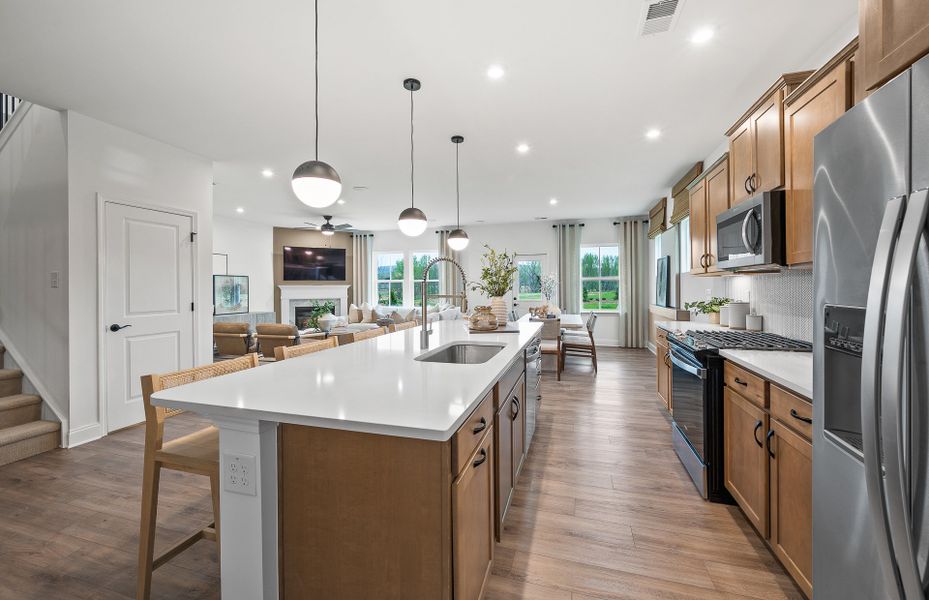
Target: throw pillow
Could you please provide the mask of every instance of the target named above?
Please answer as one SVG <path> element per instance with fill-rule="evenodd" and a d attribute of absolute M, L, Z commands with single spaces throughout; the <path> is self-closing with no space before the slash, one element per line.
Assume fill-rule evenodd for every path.
<path fill-rule="evenodd" d="M 347 316 L 348 320 L 348 323 L 360 323 L 363 317 L 362 313 L 360 308 L 353 303 L 349 307 Z"/>
<path fill-rule="evenodd" d="M 460 307 L 454 307 L 446 310 L 441 313 L 442 319 L 445 320 L 457 320 L 461 318 L 461 311 Z"/>
<path fill-rule="evenodd" d="M 390 311 L 385 307 L 379 305 L 372 308 L 372 317 L 376 323 L 378 320 L 384 320 L 390 318 Z"/>
<path fill-rule="evenodd" d="M 403 323 L 407 320 L 401 315 L 401 313 L 396 310 L 390 313 L 390 317 L 395 324 Z"/>
<path fill-rule="evenodd" d="M 374 314 L 373 308 L 365 301 L 360 308 L 362 315 L 361 323 L 375 323 L 377 318 Z"/>

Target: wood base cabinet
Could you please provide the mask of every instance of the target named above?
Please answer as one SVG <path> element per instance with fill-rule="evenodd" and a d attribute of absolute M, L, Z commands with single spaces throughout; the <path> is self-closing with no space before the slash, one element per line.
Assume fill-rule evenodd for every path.
<path fill-rule="evenodd" d="M 496 456 L 495 469 L 496 475 L 495 530 L 497 541 L 501 539 L 504 521 L 515 489 L 515 484 L 522 467 L 526 453 L 525 440 L 525 379 L 522 375 L 510 390 L 498 390 L 497 410 L 494 420 L 495 430 Z"/>
<path fill-rule="evenodd" d="M 481 597 L 492 568 L 494 541 L 494 501 L 493 488 L 494 482 L 493 459 L 494 435 L 489 431 L 453 485 L 452 500 L 453 528 L 454 599 L 477 599 Z"/>
<path fill-rule="evenodd" d="M 807 596 L 812 597 L 812 444 L 776 420 L 771 421 L 773 435 L 768 438 L 770 461 L 770 542 L 775 553 Z"/>
<path fill-rule="evenodd" d="M 726 387 L 724 393 L 724 470 L 727 489 L 736 500 L 749 520 L 762 536 L 767 536 L 769 491 L 768 484 L 768 458 L 764 445 L 764 436 L 768 429 L 768 416 L 763 409 Z"/>
<path fill-rule="evenodd" d="M 667 340 L 667 333 L 660 328 L 657 328 L 656 335 L 656 353 L 657 375 L 657 390 L 658 398 L 670 412 L 672 410 L 671 395 L 671 367 L 669 346 Z"/>

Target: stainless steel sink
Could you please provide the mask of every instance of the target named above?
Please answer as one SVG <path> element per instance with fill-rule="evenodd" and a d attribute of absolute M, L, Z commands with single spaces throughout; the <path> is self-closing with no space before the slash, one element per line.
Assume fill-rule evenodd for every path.
<path fill-rule="evenodd" d="M 480 364 L 485 363 L 501 351 L 506 346 L 503 344 L 472 342 L 455 342 L 415 357 L 416 361 L 456 364 Z"/>

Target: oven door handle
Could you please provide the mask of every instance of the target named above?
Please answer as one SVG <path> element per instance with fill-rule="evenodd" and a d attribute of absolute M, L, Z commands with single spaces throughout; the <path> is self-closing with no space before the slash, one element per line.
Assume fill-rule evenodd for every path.
<path fill-rule="evenodd" d="M 686 362 L 683 358 L 679 357 L 672 348 L 670 351 L 671 360 L 673 364 L 682 370 L 697 377 L 702 380 L 707 379 L 707 370 L 704 368 L 696 367 Z"/>

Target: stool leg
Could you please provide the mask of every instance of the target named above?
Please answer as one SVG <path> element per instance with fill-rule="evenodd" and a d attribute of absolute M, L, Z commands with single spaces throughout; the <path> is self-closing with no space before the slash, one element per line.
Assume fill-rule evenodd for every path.
<path fill-rule="evenodd" d="M 137 588 L 137 600 L 148 600 L 150 596 L 153 568 L 154 545 L 161 464 L 147 457 L 144 461 L 142 495 L 142 503 L 139 543 L 139 554 Z"/>

